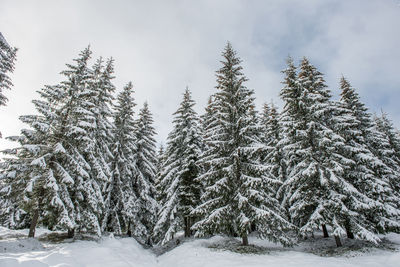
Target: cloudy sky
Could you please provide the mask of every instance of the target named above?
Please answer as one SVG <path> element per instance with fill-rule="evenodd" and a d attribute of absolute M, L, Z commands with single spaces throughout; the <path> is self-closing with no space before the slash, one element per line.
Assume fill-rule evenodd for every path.
<path fill-rule="evenodd" d="M 8 106 L 0 108 L 0 129 L 4 136 L 16 135 L 23 126 L 18 120 L 18 116 L 34 112 L 31 100 L 38 97 L 37 91 L 46 84 L 52 85 L 61 81 L 60 71 L 90 43 L 95 58 L 99 56 L 115 58 L 116 74 L 115 84 L 119 90 L 130 80 L 134 83 L 138 108 L 147 100 L 154 114 L 159 142 L 164 142 L 171 128 L 172 114 L 177 108 L 185 88 L 189 86 L 197 103 L 197 111 L 202 112 L 208 97 L 215 89 L 215 71 L 220 67 L 221 51 L 229 39 L 243 61 L 244 71 L 249 80 L 247 86 L 255 90 L 258 107 L 264 102 L 273 101 L 280 106 L 279 92 L 282 78 L 280 71 L 285 67 L 285 59 L 289 54 L 298 62 L 304 55 L 324 73 L 328 85 L 337 99 L 339 78 L 343 75 L 357 88 L 361 98 L 373 112 L 380 112 L 381 108 L 388 113 L 396 126 L 400 127 L 400 2 L 396 0 L 354 0 L 255 1 L 216 0 L 204 1 L 125 1 L 121 0 L 107 1 L 39 1 L 2 0 L 0 4 L 0 30 L 11 45 L 18 47 L 18 61 L 12 78 L 15 86 L 12 91 L 6 92 L 9 99 Z M 3 138 L 0 142 L 0 150 L 11 146 Z"/>

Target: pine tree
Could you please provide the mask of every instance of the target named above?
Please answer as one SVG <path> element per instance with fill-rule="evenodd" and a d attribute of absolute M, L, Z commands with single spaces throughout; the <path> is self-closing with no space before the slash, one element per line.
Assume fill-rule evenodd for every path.
<path fill-rule="evenodd" d="M 350 171 L 346 174 L 350 182 L 362 193 L 369 198 L 369 205 L 366 205 L 361 212 L 368 222 L 366 227 L 371 231 L 384 233 L 390 231 L 398 229 L 399 225 L 397 219 L 399 212 L 396 197 L 396 193 L 390 186 L 391 180 L 394 179 L 393 170 L 381 159 L 384 148 L 385 140 L 384 136 L 375 128 L 368 110 L 360 100 L 358 95 L 355 90 L 345 78 L 341 78 L 341 98 L 339 102 L 340 111 L 338 119 L 345 118 L 338 122 L 339 133 L 345 137 L 347 146 L 347 153 L 354 163 L 350 165 Z"/>
<path fill-rule="evenodd" d="M 4 94 L 4 90 L 10 90 L 13 85 L 10 76 L 9 78 L 9 73 L 13 73 L 15 66 L 16 55 L 17 49 L 10 46 L 0 32 L 0 106 L 6 105 L 6 103 L 8 100 Z M 0 138 L 2 137 L 0 131 Z"/>
<path fill-rule="evenodd" d="M 215 120 L 213 115 L 216 110 L 214 106 L 213 96 L 210 96 L 207 105 L 205 109 L 205 113 L 200 116 L 201 134 L 202 140 L 205 140 L 209 138 L 211 133 L 210 133 L 209 129 L 215 126 L 216 121 Z M 200 160 L 200 162 L 201 172 L 204 173 L 208 171 L 210 167 L 207 163 Z M 204 180 L 202 179 L 198 179 L 198 181 L 201 185 L 201 189 L 200 195 L 203 195 L 205 186 Z M 202 141 L 202 152 L 207 151 L 208 147 L 206 142 Z"/>
<path fill-rule="evenodd" d="M 396 223 L 392 224 L 390 223 L 386 225 L 386 231 L 393 231 L 397 232 L 400 230 L 399 226 L 400 226 L 399 220 L 400 216 L 400 157 L 399 159 L 400 151 L 400 139 L 396 137 L 392 122 L 388 119 L 386 114 L 382 113 L 381 118 L 374 115 L 372 131 L 376 132 L 376 136 L 379 137 L 373 144 L 378 157 L 386 167 L 385 170 L 385 174 L 381 176 L 384 182 L 388 184 L 391 192 L 387 194 L 388 198 L 382 204 L 390 204 L 395 210 L 390 218 Z"/>
<path fill-rule="evenodd" d="M 115 126 L 113 131 L 114 143 L 112 147 L 113 159 L 111 166 L 111 180 L 107 185 L 105 192 L 105 214 L 102 223 L 102 229 L 120 234 L 124 231 L 128 231 L 128 235 L 132 236 L 132 229 L 131 225 L 137 220 L 137 214 L 139 211 L 137 205 L 137 199 L 134 190 L 134 176 L 137 172 L 136 166 L 134 160 L 134 152 L 136 148 L 134 136 L 131 134 L 135 132 L 134 109 L 136 105 L 132 96 L 133 90 L 133 86 L 131 82 L 124 87 L 122 92 L 117 95 L 117 104 L 115 105 L 114 122 Z"/>
<path fill-rule="evenodd" d="M 385 143 L 387 148 L 386 153 L 383 155 L 385 158 L 384 162 L 393 170 L 397 173 L 397 179 L 400 179 L 400 136 L 396 131 L 391 121 L 386 113 L 382 112 L 381 116 L 374 116 L 375 125 L 376 129 L 381 132 L 384 136 L 386 141 Z M 391 184 L 395 187 L 395 191 L 400 193 L 400 181 L 398 181 Z"/>
<path fill-rule="evenodd" d="M 8 74 L 14 71 L 16 56 L 17 49 L 10 46 L 0 32 L 0 106 L 5 105 L 8 99 L 4 94 L 4 90 L 10 90 L 13 85 L 11 80 Z"/>
<path fill-rule="evenodd" d="M 156 173 L 156 183 L 158 186 L 159 182 L 158 183 L 159 179 L 158 179 L 160 172 L 161 172 L 163 163 L 165 159 L 164 157 L 165 151 L 164 145 L 161 143 L 157 152 L 157 156 Z M 156 191 L 158 192 L 159 190 L 157 189 Z"/>
<path fill-rule="evenodd" d="M 112 82 L 114 70 L 114 60 L 111 58 L 107 61 L 104 67 L 102 58 L 99 58 L 93 68 L 92 74 L 88 86 L 93 92 L 90 101 L 94 104 L 90 111 L 93 113 L 95 126 L 93 133 L 93 140 L 95 140 L 94 156 L 96 159 L 92 168 L 93 176 L 100 177 L 103 182 L 101 186 L 103 188 L 105 183 L 109 181 L 111 176 L 110 163 L 112 160 L 112 154 L 110 150 L 113 142 L 113 124 L 109 121 L 112 117 L 113 113 L 111 109 L 112 102 L 114 98 L 112 94 L 114 93 L 115 87 Z"/>
<path fill-rule="evenodd" d="M 380 239 L 366 228 L 364 217 L 359 214 L 360 205 L 367 205 L 369 199 L 355 188 L 345 177 L 345 171 L 351 162 L 342 152 L 345 148 L 345 140 L 331 129 L 332 114 L 335 110 L 335 105 L 330 101 L 331 95 L 325 84 L 322 74 L 305 58 L 301 61 L 300 70 L 295 80 L 293 63 L 289 60 L 289 68 L 285 71 L 286 76 L 281 96 L 285 103 L 282 118 L 284 133 L 286 137 L 284 149 L 288 164 L 287 179 L 282 186 L 284 193 L 284 205 L 288 206 L 291 219 L 299 228 L 300 235 L 305 236 L 321 226 L 325 229 L 323 234 L 327 235 L 326 225 L 331 226 L 337 246 L 341 246 L 340 236 L 345 234 L 346 224 L 351 224 L 358 237 L 374 242 Z"/>
<path fill-rule="evenodd" d="M 165 191 L 161 182 L 161 174 L 163 165 L 165 161 L 165 149 L 163 144 L 161 143 L 158 150 L 157 155 L 156 173 L 155 184 L 156 193 L 155 197 L 157 204 L 157 214 L 158 216 L 161 201 L 166 197 Z"/>
<path fill-rule="evenodd" d="M 9 204 L 7 215 L 8 225 L 12 227 L 20 225 L 26 221 L 26 217 L 30 219 L 30 229 L 29 236 L 34 237 L 36 225 L 42 223 L 52 229 L 60 229 L 69 230 L 75 227 L 74 205 L 70 195 L 69 190 L 74 184 L 73 176 L 68 169 L 67 161 L 70 157 L 63 147 L 54 129 L 59 119 L 55 110 L 64 96 L 58 87 L 46 86 L 38 92 L 41 96 L 41 100 L 34 100 L 33 102 L 39 115 L 20 116 L 21 121 L 31 127 L 21 131 L 21 136 L 9 138 L 20 143 L 20 147 L 6 151 L 6 153 L 15 157 L 6 159 L 6 168 L 3 172 L 5 180 L 5 199 Z M 22 218 L 27 212 L 29 216 Z"/>
<path fill-rule="evenodd" d="M 286 61 L 287 67 L 285 70 L 281 71 L 284 75 L 284 81 L 281 83 L 285 86 L 280 90 L 280 96 L 284 101 L 284 108 L 280 117 L 279 122 L 280 126 L 282 130 L 282 139 L 280 143 L 283 151 L 286 162 L 288 165 L 288 159 L 295 157 L 295 149 L 285 149 L 284 147 L 290 146 L 292 142 L 296 139 L 297 134 L 296 129 L 301 127 L 300 122 L 297 118 L 302 116 L 302 111 L 299 104 L 301 93 L 297 80 L 297 69 L 294 64 L 293 59 L 289 56 Z M 287 202 L 285 191 L 283 185 L 278 189 L 277 196 L 281 200 L 282 204 L 288 208 L 286 204 Z M 286 173 L 287 174 L 289 166 L 287 166 Z"/>
<path fill-rule="evenodd" d="M 77 59 L 74 59 L 75 64 L 67 64 L 68 69 L 60 73 L 67 78 L 55 87 L 62 92 L 63 96 L 57 108 L 56 113 L 58 117 L 57 124 L 54 130 L 56 135 L 59 139 L 62 147 L 69 155 L 65 164 L 68 165 L 68 169 L 74 179 L 74 185 L 70 190 L 70 194 L 74 204 L 75 221 L 77 230 L 81 232 L 89 232 L 101 235 L 100 219 L 104 210 L 104 205 L 101 188 L 106 179 L 104 175 L 99 175 L 101 171 L 101 165 L 98 158 L 96 158 L 96 143 L 95 134 L 97 126 L 96 123 L 96 115 L 93 111 L 95 106 L 96 92 L 91 85 L 93 78 L 93 71 L 87 66 L 92 53 L 89 47 L 82 51 Z M 75 229 L 71 229 L 69 234 L 72 236 Z"/>
<path fill-rule="evenodd" d="M 134 151 L 135 163 L 136 161 L 137 174 L 135 178 L 134 177 L 135 183 L 134 191 L 137 197 L 137 205 L 140 207 L 137 215 L 139 221 L 133 221 L 131 226 L 135 229 L 140 229 L 134 235 L 137 239 L 149 245 L 151 244 L 152 231 L 156 222 L 157 210 L 157 203 L 155 199 L 156 195 L 155 187 L 156 167 L 157 160 L 156 155 L 156 142 L 154 138 L 156 134 L 153 124 L 153 118 L 146 101 L 139 113 L 139 117 L 135 122 L 135 132 L 136 148 Z M 141 226 L 136 226 L 137 224 Z"/>
<path fill-rule="evenodd" d="M 208 101 L 207 105 L 205 109 L 205 113 L 200 116 L 201 130 L 202 138 L 204 139 L 208 138 L 207 134 L 210 127 L 213 127 L 214 119 L 213 115 L 215 111 L 215 107 L 212 105 L 214 105 L 213 96 L 210 96 L 208 100 Z M 204 143 L 203 143 L 203 146 L 207 145 Z M 204 150 L 207 148 L 203 147 L 203 149 Z"/>
<path fill-rule="evenodd" d="M 27 177 L 28 169 L 29 171 L 28 165 L 18 160 L 13 160 L 10 158 L 5 158 L 0 164 L 0 215 L 1 213 L 0 221 L 0 225 L 11 229 L 28 228 L 30 223 L 29 215 L 22 207 L 23 202 L 21 200 L 21 196 L 23 195 L 26 181 L 24 178 Z M 11 150 L 9 149 L 1 152 L 7 155 L 16 155 L 17 149 Z M 19 137 L 15 137 L 15 141 L 17 141 Z M 7 139 L 12 140 L 12 137 Z"/>
<path fill-rule="evenodd" d="M 260 127 L 265 129 L 265 130 L 261 136 L 261 141 L 265 144 L 269 143 L 271 140 L 273 136 L 272 134 L 272 136 L 268 133 L 266 129 L 269 127 L 269 123 L 271 118 L 271 110 L 270 105 L 269 105 L 266 103 L 264 103 L 262 111 L 260 115 L 259 122 L 261 123 Z"/>
<path fill-rule="evenodd" d="M 191 227 L 195 219 L 191 212 L 199 203 L 200 193 L 200 183 L 196 180 L 200 171 L 198 160 L 201 152 L 202 143 L 199 126 L 199 119 L 193 107 L 196 103 L 192 100 L 190 91 L 186 89 L 181 103 L 179 108 L 173 115 L 175 116 L 173 121 L 174 127 L 168 138 L 161 174 L 159 187 L 161 199 L 161 205 L 158 216 L 158 221 L 154 230 L 155 238 L 163 244 L 172 239 L 177 231 L 184 229 L 186 237 L 191 235 Z"/>
<path fill-rule="evenodd" d="M 255 118 L 253 91 L 246 88 L 243 83 L 247 80 L 243 74 L 239 59 L 229 42 L 223 53 L 222 67 L 217 72 L 217 92 L 214 96 L 212 107 L 214 110 L 212 119 L 205 134 L 205 151 L 201 160 L 204 165 L 208 166 L 207 171 L 198 178 L 204 181 L 206 187 L 202 196 L 202 203 L 192 212 L 201 218 L 192 228 L 196 231 L 196 236 L 210 235 L 220 233 L 231 235 L 239 235 L 242 239 L 244 245 L 248 245 L 248 236 L 253 224 L 260 236 L 287 245 L 291 243 L 284 231 L 291 227 L 283 216 L 276 199 L 270 193 L 269 177 L 264 177 L 264 166 L 259 163 L 259 156 L 257 152 L 261 146 L 258 137 L 259 128 Z"/>
<path fill-rule="evenodd" d="M 273 178 L 277 183 L 275 187 L 277 191 L 280 186 L 286 179 L 286 159 L 285 159 L 281 143 L 282 138 L 283 140 L 282 132 L 282 128 L 279 121 L 279 114 L 276 107 L 272 104 L 265 104 L 263 112 L 261 116 L 261 120 L 263 132 L 263 136 L 261 139 L 266 146 L 265 156 L 262 159 L 267 168 L 267 172 L 269 176 Z"/>

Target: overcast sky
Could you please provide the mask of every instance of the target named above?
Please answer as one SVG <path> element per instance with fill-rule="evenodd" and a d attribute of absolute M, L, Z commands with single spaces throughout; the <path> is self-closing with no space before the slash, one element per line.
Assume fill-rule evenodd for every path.
<path fill-rule="evenodd" d="M 8 106 L 0 108 L 0 129 L 4 136 L 15 135 L 25 126 L 19 122 L 18 116 L 34 112 L 31 100 L 38 97 L 36 91 L 47 84 L 52 85 L 62 81 L 62 76 L 58 74 L 90 43 L 95 59 L 99 56 L 115 58 L 116 84 L 119 91 L 129 80 L 134 84 L 137 109 L 147 100 L 154 115 L 158 142 L 164 142 L 171 127 L 172 113 L 177 109 L 186 85 L 190 89 L 197 104 L 196 110 L 201 114 L 209 96 L 215 91 L 215 71 L 220 67 L 221 51 L 229 40 L 243 61 L 244 72 L 249 79 L 247 86 L 255 90 L 258 107 L 263 103 L 272 101 L 281 106 L 279 95 L 286 56 L 291 55 L 297 63 L 305 55 L 323 74 L 336 99 L 338 94 L 338 83 L 342 74 L 357 88 L 362 100 L 374 112 L 380 112 L 381 108 L 388 113 L 396 126 L 400 127 L 400 4 L 399 0 L 285 1 L 236 1 L 232 0 L 188 1 L 72 1 L 33 1 L 1 0 L 0 5 L 0 31 L 11 45 L 18 47 L 16 70 L 12 76 L 14 89 L 5 93 L 9 99 Z M 3 137 L 0 141 L 0 149 L 12 146 Z"/>

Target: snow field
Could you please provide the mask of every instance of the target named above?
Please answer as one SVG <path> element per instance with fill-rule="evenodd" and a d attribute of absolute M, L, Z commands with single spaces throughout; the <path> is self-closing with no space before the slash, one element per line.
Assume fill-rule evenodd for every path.
<path fill-rule="evenodd" d="M 358 266 L 363 267 L 398 267 L 400 260 L 400 252 L 373 249 L 367 253 L 350 255 L 351 256 L 323 257 L 305 252 L 307 245 L 301 244 L 293 248 L 283 248 L 279 245 L 274 244 L 264 240 L 260 240 L 255 237 L 250 237 L 250 243 L 267 248 L 267 252 L 263 254 L 241 254 L 225 250 L 208 248 L 216 244 L 224 244 L 233 240 L 219 236 L 208 239 L 196 239 L 187 241 L 174 249 L 158 257 L 150 249 L 145 249 L 132 238 L 124 238 L 104 237 L 99 242 L 93 241 L 77 241 L 69 243 L 53 244 L 42 244 L 35 239 L 19 238 L 9 238 L 17 233 L 22 234 L 27 231 L 13 231 L 0 227 L 0 248 L 7 247 L 9 252 L 0 251 L 0 267 L 7 267 L 25 266 L 34 267 L 50 266 L 65 267 L 92 267 L 99 266 L 114 267 L 127 266 L 150 267 L 200 267 L 204 266 L 211 267 L 233 267 L 240 266 L 259 267 L 263 266 L 274 267 L 282 266 L 289 267 L 317 266 L 336 267 Z M 392 234 L 385 237 L 400 245 L 400 235 Z M 43 234 L 48 232 L 39 228 L 38 233 Z"/>
<path fill-rule="evenodd" d="M 156 266 L 157 261 L 154 255 L 149 251 L 142 248 L 134 239 L 130 238 L 117 239 L 113 238 L 107 238 L 100 242 L 88 241 L 79 241 L 49 248 L 43 251 L 32 251 L 21 253 L 8 253 L 0 254 L 0 266 L 4 267 L 23 266 L 65 266 L 88 267 L 103 266 L 112 267 L 135 266 L 141 266 L 145 267 Z"/>

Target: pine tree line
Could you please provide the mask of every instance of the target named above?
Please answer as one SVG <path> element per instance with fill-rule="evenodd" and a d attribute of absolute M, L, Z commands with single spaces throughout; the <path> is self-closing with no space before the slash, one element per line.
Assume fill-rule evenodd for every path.
<path fill-rule="evenodd" d="M 297 238 L 306 238 L 321 228 L 326 238 L 331 233 L 335 238 L 337 246 L 341 246 L 341 237 L 356 238 L 376 243 L 380 241 L 378 234 L 399 231 L 399 145 L 400 137 L 384 113 L 382 117 L 372 117 L 349 82 L 343 77 L 340 82 L 341 96 L 340 101 L 334 101 L 321 73 L 305 57 L 297 68 L 290 57 L 287 62 L 287 68 L 283 71 L 284 79 L 280 96 L 284 103 L 283 109 L 280 113 L 273 104 L 266 104 L 260 115 L 255 109 L 253 91 L 245 87 L 246 78 L 242 72 L 241 62 L 229 42 L 222 54 L 222 66 L 217 72 L 217 92 L 210 97 L 204 114 L 200 116 L 201 122 L 197 133 L 203 137 L 200 145 L 195 140 L 188 144 L 187 133 L 195 130 L 197 123 L 191 123 L 192 127 L 183 127 L 180 118 L 184 117 L 184 109 L 180 108 L 175 114 L 174 129 L 169 135 L 158 182 L 159 200 L 163 203 L 156 226 L 156 238 L 162 245 L 172 239 L 179 230 L 184 230 L 186 236 L 193 234 L 198 237 L 219 234 L 241 237 L 244 245 L 248 245 L 248 235 L 255 231 L 260 237 L 291 246 Z M 187 230 L 184 196 L 193 192 L 181 185 L 186 182 L 178 171 L 185 166 L 182 162 L 194 156 L 198 160 L 193 163 L 198 167 L 192 173 L 191 182 L 195 187 L 200 183 L 200 197 L 189 215 L 192 219 L 191 232 Z M 185 152 L 190 145 L 201 148 L 201 154 Z M 191 109 L 186 111 L 186 117 L 193 117 L 192 121 L 198 120 Z M 192 100 L 186 100 L 187 90 L 181 106 L 188 105 Z"/>
<path fill-rule="evenodd" d="M 380 239 L 378 234 L 400 231 L 400 135 L 386 115 L 372 116 L 360 99 L 356 91 L 343 76 L 340 82 L 340 100 L 334 101 L 321 73 L 304 57 L 297 67 L 289 57 L 280 95 L 285 105 L 280 112 L 274 104 L 265 104 L 260 114 L 255 107 L 254 91 L 245 86 L 247 79 L 242 70 L 240 59 L 229 42 L 222 53 L 221 67 L 216 73 L 217 81 L 216 92 L 210 96 L 204 114 L 198 115 L 194 109 L 195 103 L 188 88 L 184 92 L 182 101 L 173 116 L 173 129 L 168 136 L 166 145 L 157 152 L 152 115 L 146 102 L 136 117 L 132 83 L 128 83 L 114 100 L 114 59 L 98 59 L 93 66 L 89 65 L 91 50 L 87 47 L 62 74 L 65 80 L 54 86 L 46 86 L 39 91 L 40 99 L 33 101 L 39 115 L 30 115 L 19 118 L 30 127 L 21 131 L 21 136 L 9 137 L 20 144 L 18 148 L 3 151 L 10 156 L 3 161 L 1 171 L 1 224 L 12 228 L 31 227 L 31 237 L 38 223 L 53 229 L 65 229 L 71 238 L 75 233 L 91 233 L 99 236 L 106 232 L 133 236 L 143 244 L 166 244 L 182 231 L 185 237 L 200 237 L 218 234 L 240 237 L 244 245 L 248 245 L 248 235 L 254 231 L 259 237 L 290 246 L 299 238 L 306 238 L 321 229 L 326 237 L 334 235 L 337 246 L 341 246 L 341 237 L 355 238 L 377 243 Z"/>
<path fill-rule="evenodd" d="M 28 125 L 30 129 L 23 129 L 20 136 L 8 138 L 19 143 L 19 147 L 2 152 L 10 156 L 5 159 L 1 171 L 1 205 L 2 209 L 1 224 L 13 228 L 30 226 L 29 236 L 34 236 L 36 224 L 42 224 L 51 229 L 60 229 L 68 231 L 68 236 L 73 237 L 75 233 L 91 233 L 99 236 L 108 231 L 118 234 L 126 233 L 133 236 L 143 243 L 149 243 L 156 214 L 155 189 L 154 185 L 156 160 L 153 121 L 147 102 L 140 112 L 138 117 L 134 116 L 133 86 L 130 82 L 117 97 L 115 104 L 113 95 L 116 88 L 113 84 L 114 62 L 111 58 L 105 61 L 100 57 L 93 66 L 89 65 L 92 52 L 88 46 L 62 73 L 64 80 L 57 85 L 45 87 L 38 91 L 40 98 L 33 101 L 38 115 L 20 116 L 21 121 Z"/>

